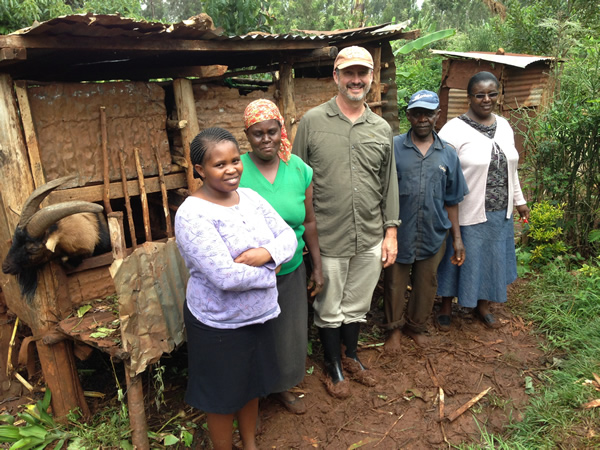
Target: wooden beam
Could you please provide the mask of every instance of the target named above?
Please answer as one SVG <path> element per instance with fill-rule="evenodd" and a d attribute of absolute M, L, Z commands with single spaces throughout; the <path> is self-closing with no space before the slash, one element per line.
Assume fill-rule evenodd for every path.
<path fill-rule="evenodd" d="M 27 59 L 27 50 L 24 48 L 0 48 L 0 65 L 7 65 L 13 62 L 25 60 Z"/>
<path fill-rule="evenodd" d="M 187 164 L 186 171 L 188 191 L 190 193 L 194 192 L 200 184 L 194 179 L 193 172 L 193 168 L 190 157 L 190 143 L 199 132 L 199 126 L 192 83 L 189 79 L 178 79 L 173 81 L 173 88 L 178 118 L 178 120 L 186 120 L 187 126 L 181 130 L 181 136 L 185 159 Z"/>
<path fill-rule="evenodd" d="M 371 92 L 373 93 L 372 100 L 373 104 L 372 108 L 375 113 L 380 116 L 382 115 L 381 100 L 381 47 L 374 48 L 373 55 L 374 64 L 373 73 L 373 79 L 372 88 Z"/>
<path fill-rule="evenodd" d="M 16 48 L 62 50 L 93 51 L 159 52 L 163 51 L 174 52 L 184 51 L 193 52 L 234 52 L 286 50 L 310 50 L 322 47 L 325 42 L 321 40 L 280 40 L 276 42 L 269 40 L 256 40 L 250 39 L 238 40 L 234 43 L 229 40 L 200 40 L 178 39 L 143 39 L 124 37 L 115 38 L 89 37 L 79 36 L 75 38 L 67 39 L 63 37 L 15 35 L 1 35 L 0 40 L 0 48 Z M 377 39 L 381 39 L 380 35 Z"/>
<path fill-rule="evenodd" d="M 76 188 L 66 189 L 54 191 L 48 196 L 50 204 L 73 200 L 82 200 L 92 202 L 97 202 L 102 201 L 103 195 L 103 185 L 95 185 Z M 182 188 L 186 186 L 185 172 L 177 172 L 165 176 L 165 183 L 167 190 Z M 124 194 L 122 182 L 120 180 L 109 184 L 110 199 L 124 198 Z M 160 181 L 158 177 L 145 178 L 145 183 L 146 193 L 155 193 L 161 191 Z M 127 191 L 130 196 L 135 196 L 140 195 L 139 186 L 137 180 L 131 180 L 127 182 Z"/>
<path fill-rule="evenodd" d="M 281 97 L 280 100 L 280 105 L 281 113 L 284 119 L 289 141 L 293 143 L 297 129 L 297 114 L 295 102 L 295 94 L 293 74 L 293 68 L 291 63 L 282 63 L 280 66 L 279 88 Z"/>

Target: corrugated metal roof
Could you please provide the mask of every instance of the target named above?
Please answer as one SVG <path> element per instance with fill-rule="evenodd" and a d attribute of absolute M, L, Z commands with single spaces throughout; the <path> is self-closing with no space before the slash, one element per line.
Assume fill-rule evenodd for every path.
<path fill-rule="evenodd" d="M 327 41 L 333 39 L 337 40 L 364 35 L 381 36 L 392 35 L 405 30 L 410 25 L 410 20 L 399 24 L 384 24 L 352 29 L 328 31 L 306 30 L 297 30 L 299 34 L 273 34 L 258 32 L 237 36 L 230 36 L 223 34 L 223 28 L 213 28 L 211 19 L 203 14 L 175 24 L 167 24 L 156 22 L 140 21 L 115 15 L 95 15 L 91 13 L 62 16 L 16 31 L 12 35 L 33 36 L 57 36 L 64 35 L 84 37 L 120 37 L 203 40 L 228 40 L 232 41 L 259 40 L 273 41 L 284 40 L 304 40 Z"/>
<path fill-rule="evenodd" d="M 221 29 L 215 29 L 211 18 L 204 13 L 177 24 L 139 21 L 115 15 L 80 14 L 59 17 L 7 35 L 0 35 L 0 72 L 7 73 L 15 79 L 42 81 L 88 81 L 121 79 L 144 80 L 159 78 L 202 77 L 199 67 L 222 65 L 234 70 L 240 68 L 259 67 L 269 71 L 276 64 L 293 59 L 297 61 L 314 61 L 318 64 L 331 60 L 331 55 L 317 53 L 327 47 L 345 47 L 351 45 L 374 46 L 379 42 L 400 39 L 413 39 L 419 35 L 419 30 L 405 32 L 408 22 L 393 25 L 387 24 L 348 30 L 315 31 L 310 34 L 270 34 L 258 32 L 240 36 L 226 36 Z"/>
<path fill-rule="evenodd" d="M 524 68 L 536 62 L 551 62 L 555 60 L 553 57 L 517 54 L 499 54 L 484 52 L 453 52 L 437 50 L 431 50 L 432 53 L 449 57 L 480 60 L 501 64 L 522 68 Z"/>

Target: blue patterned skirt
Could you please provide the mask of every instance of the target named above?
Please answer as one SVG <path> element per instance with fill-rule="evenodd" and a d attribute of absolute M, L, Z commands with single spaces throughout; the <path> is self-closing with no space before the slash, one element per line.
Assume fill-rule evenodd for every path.
<path fill-rule="evenodd" d="M 505 219 L 506 211 L 486 212 L 487 221 L 480 224 L 460 227 L 466 254 L 464 264 L 459 267 L 450 263 L 450 258 L 453 254 L 452 237 L 448 237 L 446 252 L 442 261 L 438 268 L 438 296 L 457 297 L 459 305 L 472 308 L 476 306 L 479 299 L 502 303 L 507 301 L 507 286 L 517 279 L 513 218 Z"/>

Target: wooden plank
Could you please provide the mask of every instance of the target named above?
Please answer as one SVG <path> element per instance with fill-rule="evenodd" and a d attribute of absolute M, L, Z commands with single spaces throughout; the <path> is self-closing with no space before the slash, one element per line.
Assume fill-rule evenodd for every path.
<path fill-rule="evenodd" d="M 74 309 L 93 300 L 105 298 L 116 293 L 116 289 L 108 268 L 113 261 L 112 254 L 108 253 L 111 259 L 109 263 L 99 267 L 74 273 L 68 275 L 68 285 L 69 293 L 72 303 Z"/>
<path fill-rule="evenodd" d="M 19 106 L 21 120 L 25 136 L 31 168 L 36 188 L 46 183 L 44 175 L 40 156 L 39 147 L 32 116 L 27 90 L 26 82 L 18 80 L 15 84 L 15 90 Z"/>
<path fill-rule="evenodd" d="M 48 196 L 50 204 L 73 200 L 82 200 L 92 202 L 97 202 L 102 201 L 103 195 L 103 185 L 95 185 L 78 188 L 66 189 L 54 191 Z M 184 172 L 177 172 L 165 176 L 165 182 L 167 190 L 183 188 L 186 186 L 186 177 Z M 122 183 L 120 180 L 109 184 L 110 199 L 117 199 L 125 197 Z M 145 178 L 146 193 L 155 193 L 161 190 L 159 177 Z M 135 196 L 140 195 L 139 185 L 137 180 L 131 180 L 127 182 L 127 191 L 130 196 Z"/>
<path fill-rule="evenodd" d="M 0 65 L 8 65 L 12 62 L 27 60 L 27 50 L 24 48 L 0 48 Z"/>
<path fill-rule="evenodd" d="M 110 168 L 110 162 L 108 152 L 108 138 L 107 134 L 106 111 L 106 107 L 101 105 L 100 110 L 101 141 L 102 152 L 103 170 L 103 201 L 106 214 L 112 213 L 112 208 L 110 202 L 110 189 L 109 191 L 110 178 L 109 174 Z"/>
<path fill-rule="evenodd" d="M 112 249 L 112 254 L 114 259 L 123 259 L 125 254 L 126 247 L 125 242 L 123 220 L 123 211 L 118 211 L 108 213 L 108 224 Z"/>
<path fill-rule="evenodd" d="M 79 341 L 92 346 L 121 360 L 128 359 L 129 355 L 120 345 L 118 341 L 120 334 L 117 329 L 109 336 L 101 338 L 94 338 L 90 335 L 96 332 L 98 327 L 113 328 L 112 323 L 119 318 L 118 314 L 108 311 L 100 311 L 96 312 L 90 312 L 86 314 L 81 318 L 77 317 L 73 317 L 60 321 L 57 328 L 63 333 Z"/>
<path fill-rule="evenodd" d="M 276 42 L 269 40 L 243 40 L 232 42 L 228 40 L 201 40 L 179 39 L 142 39 L 126 37 L 95 37 L 79 36 L 75 39 L 63 39 L 65 37 L 13 35 L 2 35 L 0 39 L 0 48 L 16 48 L 62 50 L 67 49 L 81 51 L 91 50 L 100 51 L 154 52 L 161 51 L 175 52 L 179 51 L 194 52 L 234 52 L 288 50 L 311 50 L 325 46 L 327 43 L 321 40 L 310 40 L 294 41 L 280 40 Z M 375 39 L 382 39 L 378 35 Z"/>
<path fill-rule="evenodd" d="M 2 258 L 6 255 L 10 247 L 13 232 L 19 220 L 22 206 L 34 188 L 25 142 L 19 117 L 13 82 L 10 76 L 0 73 L 0 249 Z M 0 283 L 9 309 L 28 325 L 31 323 L 34 312 L 22 299 L 18 285 L 15 277 L 0 272 Z"/>
<path fill-rule="evenodd" d="M 279 87 L 281 95 L 280 106 L 281 113 L 284 119 L 289 141 L 293 143 L 297 130 L 298 122 L 295 101 L 295 91 L 293 75 L 293 68 L 291 63 L 282 63 L 280 66 L 280 72 Z"/>

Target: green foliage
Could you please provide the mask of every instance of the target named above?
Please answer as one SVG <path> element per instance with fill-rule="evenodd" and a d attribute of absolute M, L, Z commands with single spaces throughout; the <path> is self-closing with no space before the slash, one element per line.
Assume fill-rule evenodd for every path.
<path fill-rule="evenodd" d="M 47 390 L 43 399 L 38 401 L 35 405 L 30 405 L 26 407 L 27 411 L 20 412 L 16 416 L 25 423 L 17 426 L 13 417 L 8 415 L 0 416 L 1 420 L 7 423 L 6 425 L 0 425 L 0 442 L 7 443 L 12 443 L 11 449 L 43 449 L 48 448 L 61 449 L 63 445 L 71 436 L 68 432 L 60 429 L 51 416 L 47 412 L 50 405 L 51 395 L 50 390 Z M 51 447 L 52 443 L 56 446 Z"/>
<path fill-rule="evenodd" d="M 206 13 L 211 16 L 216 26 L 223 27 L 228 35 L 243 35 L 252 31 L 271 32 L 271 26 L 272 18 L 268 10 L 269 4 L 266 0 L 206 0 L 205 5 Z"/>
<path fill-rule="evenodd" d="M 600 276 L 587 276 L 581 272 L 571 272 L 561 263 L 551 263 L 529 284 L 526 295 L 529 301 L 522 305 L 524 318 L 535 322 L 537 331 L 544 335 L 545 350 L 554 356 L 547 370 L 534 372 L 539 382 L 521 421 L 511 424 L 510 436 L 503 438 L 496 437 L 496 448 L 556 448 L 558 443 L 567 442 L 573 448 L 596 448 L 599 442 L 597 437 L 587 435 L 578 431 L 598 422 L 599 416 L 598 411 L 583 409 L 581 405 L 597 397 L 597 393 L 590 384 L 583 382 L 598 371 L 598 355 L 600 351 Z"/>
<path fill-rule="evenodd" d="M 141 18 L 141 5 L 139 0 L 15 0 L 0 0 L 0 33 L 6 34 L 32 25 L 35 21 L 39 22 L 46 21 L 59 16 L 80 13 L 92 12 L 98 14 L 112 14 L 119 13 L 124 16 L 128 17 Z"/>
<path fill-rule="evenodd" d="M 57 16 L 70 14 L 74 11 L 61 0 L 0 0 L 0 34 L 6 34 L 30 26 L 35 21 L 41 22 Z"/>
<path fill-rule="evenodd" d="M 296 30 L 333 30 L 343 28 L 348 28 L 353 16 L 351 12 L 354 2 L 351 0 L 273 0 L 270 2 L 271 10 L 275 20 L 274 27 L 274 32 L 279 33 L 286 33 Z"/>
<path fill-rule="evenodd" d="M 599 242 L 588 237 L 600 219 L 600 197 L 598 189 L 600 178 L 600 64 L 600 38 L 588 37 L 585 42 L 571 49 L 571 59 L 564 63 L 560 77 L 560 90 L 555 95 L 555 99 L 548 107 L 541 109 L 535 117 L 525 118 L 524 135 L 528 156 L 524 169 L 528 176 L 528 184 L 533 193 L 535 202 L 544 199 L 565 205 L 565 221 L 566 243 L 586 257 L 597 253 L 600 248 Z"/>
<path fill-rule="evenodd" d="M 564 216 L 563 205 L 553 205 L 547 201 L 543 201 L 534 205 L 531 210 L 527 232 L 530 242 L 528 246 L 530 250 L 530 263 L 537 267 L 543 266 L 558 256 L 566 253 L 567 248 L 562 239 L 563 231 L 562 227 L 559 225 L 562 221 Z"/>

